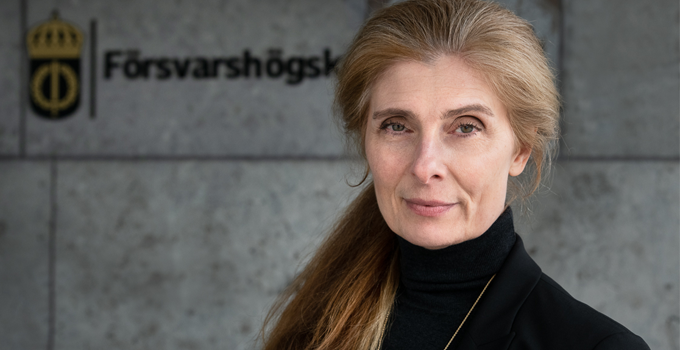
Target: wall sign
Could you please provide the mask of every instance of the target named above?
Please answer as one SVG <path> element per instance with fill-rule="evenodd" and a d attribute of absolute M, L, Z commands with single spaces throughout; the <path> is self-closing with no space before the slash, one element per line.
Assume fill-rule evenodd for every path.
<path fill-rule="evenodd" d="M 280 48 L 270 48 L 265 56 L 254 53 L 252 49 L 245 48 L 240 54 L 210 57 L 205 56 L 183 57 L 162 56 L 156 57 L 142 57 L 140 49 L 108 49 L 103 52 L 102 72 L 97 72 L 96 31 L 96 19 L 91 21 L 91 50 L 90 115 L 94 118 L 96 95 L 96 78 L 100 73 L 106 82 L 117 76 L 130 80 L 147 79 L 167 80 L 202 79 L 246 79 L 255 78 L 281 79 L 287 85 L 297 85 L 308 79 L 313 79 L 330 76 L 340 57 L 333 55 L 330 48 L 325 48 L 317 55 L 284 54 L 284 50 Z M 38 116 L 52 120 L 66 119 L 79 108 L 81 88 L 80 80 L 81 54 L 84 38 L 82 31 L 77 27 L 60 19 L 55 9 L 50 20 L 40 23 L 29 30 L 26 38 L 30 61 L 30 77 L 29 90 L 31 107 Z"/>

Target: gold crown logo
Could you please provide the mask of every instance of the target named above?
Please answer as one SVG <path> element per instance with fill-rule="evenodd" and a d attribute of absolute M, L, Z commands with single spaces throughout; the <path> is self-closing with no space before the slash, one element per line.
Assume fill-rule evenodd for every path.
<path fill-rule="evenodd" d="M 75 26 L 63 21 L 58 18 L 58 13 L 54 11 L 51 19 L 41 24 L 36 26 L 29 31 L 26 39 L 30 58 L 40 59 L 41 58 L 79 58 L 83 41 L 83 33 Z"/>

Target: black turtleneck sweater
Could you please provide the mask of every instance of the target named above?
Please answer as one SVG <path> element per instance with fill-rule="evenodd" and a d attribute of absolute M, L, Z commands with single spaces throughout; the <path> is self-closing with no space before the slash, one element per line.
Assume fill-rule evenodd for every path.
<path fill-rule="evenodd" d="M 501 267 L 516 239 L 514 231 L 511 209 L 507 208 L 486 232 L 477 238 L 438 250 L 430 250 L 414 245 L 399 237 L 400 261 L 400 282 L 382 348 L 386 350 L 414 349 L 425 350 L 443 350 L 481 292 L 489 280 Z M 460 332 L 448 349 L 454 349 L 460 337 Z M 461 333 L 466 329 L 463 325 Z"/>

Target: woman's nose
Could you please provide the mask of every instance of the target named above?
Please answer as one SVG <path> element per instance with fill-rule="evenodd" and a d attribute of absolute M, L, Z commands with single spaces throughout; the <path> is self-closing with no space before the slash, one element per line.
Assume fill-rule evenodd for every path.
<path fill-rule="evenodd" d="M 442 144 L 435 137 L 423 137 L 420 141 L 414 155 L 411 172 L 421 183 L 426 184 L 434 180 L 440 180 L 444 178 L 446 172 L 446 168 L 444 162 L 445 151 Z"/>

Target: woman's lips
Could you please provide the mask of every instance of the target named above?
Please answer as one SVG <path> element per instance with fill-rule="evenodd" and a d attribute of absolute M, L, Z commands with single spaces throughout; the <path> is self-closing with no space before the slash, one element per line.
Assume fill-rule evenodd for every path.
<path fill-rule="evenodd" d="M 449 203 L 438 201 L 430 201 L 418 199 L 404 199 L 409 209 L 410 209 L 415 213 L 422 216 L 430 217 L 434 217 L 442 215 L 452 208 L 456 203 Z"/>

